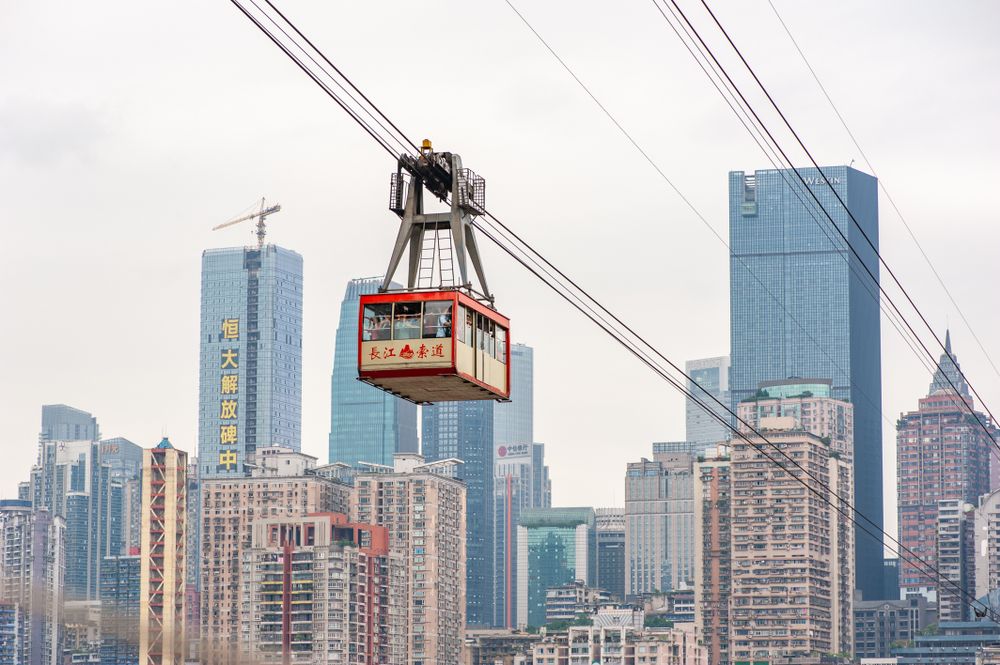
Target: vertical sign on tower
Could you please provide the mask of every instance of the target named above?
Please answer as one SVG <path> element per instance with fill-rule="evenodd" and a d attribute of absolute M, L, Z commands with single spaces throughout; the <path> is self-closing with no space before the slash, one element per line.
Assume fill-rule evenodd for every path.
<path fill-rule="evenodd" d="M 221 374 L 220 383 L 220 401 L 219 454 L 217 471 L 230 471 L 236 468 L 238 463 L 238 425 L 237 418 L 239 387 L 239 347 L 222 349 L 220 363 Z M 240 318 L 227 318 L 222 321 L 222 338 L 232 343 L 238 343 L 240 334 Z"/>

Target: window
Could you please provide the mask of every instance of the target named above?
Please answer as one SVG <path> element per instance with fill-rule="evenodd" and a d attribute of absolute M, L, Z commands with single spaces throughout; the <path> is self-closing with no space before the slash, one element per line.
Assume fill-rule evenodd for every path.
<path fill-rule="evenodd" d="M 496 330 L 496 358 L 502 363 L 506 364 L 507 360 L 507 330 L 497 325 Z"/>
<path fill-rule="evenodd" d="M 464 312 L 464 338 L 462 341 L 470 346 L 475 346 L 474 335 L 474 313 L 469 309 L 462 307 L 460 310 Z"/>
<path fill-rule="evenodd" d="M 453 304 L 449 301 L 432 301 L 424 304 L 423 325 L 422 336 L 425 338 L 450 338 L 452 335 L 452 310 Z"/>
<path fill-rule="evenodd" d="M 380 341 L 390 339 L 391 335 L 390 322 L 392 310 L 392 303 L 386 303 L 384 304 L 374 304 L 368 305 L 364 308 L 362 341 Z"/>
<path fill-rule="evenodd" d="M 397 340 L 420 339 L 421 303 L 417 302 L 415 303 L 396 303 L 395 306 L 393 320 L 393 339 Z"/>

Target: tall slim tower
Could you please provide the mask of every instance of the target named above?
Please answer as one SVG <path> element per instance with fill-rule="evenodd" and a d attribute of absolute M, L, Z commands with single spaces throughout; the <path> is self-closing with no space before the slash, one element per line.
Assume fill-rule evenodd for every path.
<path fill-rule="evenodd" d="M 855 424 L 854 456 L 857 472 L 854 506 L 880 528 L 883 516 L 880 320 L 877 288 L 866 273 L 879 274 L 878 257 L 831 191 L 835 190 L 877 249 L 879 240 L 876 178 L 845 166 L 797 169 L 861 259 L 850 250 L 793 171 L 761 170 L 749 175 L 741 171 L 729 173 L 731 322 L 731 362 L 730 391 L 734 411 L 741 400 L 754 395 L 760 382 L 799 377 L 832 378 L 832 397 L 853 403 Z M 882 593 L 883 543 L 857 528 L 856 535 L 857 584 L 866 598 L 877 598 Z"/>
<path fill-rule="evenodd" d="M 348 282 L 341 308 L 335 343 L 333 370 L 331 380 L 331 427 L 329 437 L 329 459 L 331 463 L 342 462 L 355 467 L 361 462 L 391 465 L 395 452 L 418 453 L 417 405 L 357 380 L 359 303 L 361 295 L 376 293 L 382 281 L 382 277 L 354 279 Z M 402 288 L 394 283 L 392 288 Z"/>
<path fill-rule="evenodd" d="M 917 410 L 901 415 L 897 422 L 897 460 L 899 541 L 932 567 L 938 566 L 939 509 L 942 501 L 976 504 L 981 496 L 990 491 L 991 440 L 983 426 L 999 439 L 1000 433 L 985 413 L 968 414 L 975 404 L 967 386 L 961 377 L 948 333 L 946 337 L 946 354 L 942 355 L 927 396 L 919 399 Z M 920 593 L 933 601 L 941 586 L 939 580 L 924 574 L 928 566 L 917 566 L 904 558 L 900 563 L 899 589 L 904 596 Z"/>
<path fill-rule="evenodd" d="M 254 462 L 257 449 L 277 444 L 299 451 L 301 443 L 302 301 L 302 257 L 295 252 L 269 244 L 259 248 L 255 247 L 206 250 L 202 257 L 199 425 L 198 461 L 201 478 L 238 475 L 243 473 L 244 465 Z"/>
<path fill-rule="evenodd" d="M 139 665 L 182 665 L 185 661 L 185 610 L 187 483 L 187 454 L 175 449 L 165 437 L 155 448 L 144 451 L 140 563 Z"/>

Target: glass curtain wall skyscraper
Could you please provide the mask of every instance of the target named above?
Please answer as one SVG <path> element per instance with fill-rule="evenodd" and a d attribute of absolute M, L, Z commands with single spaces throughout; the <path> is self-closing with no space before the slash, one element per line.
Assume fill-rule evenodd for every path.
<path fill-rule="evenodd" d="M 242 474 L 246 464 L 254 462 L 256 449 L 276 444 L 300 451 L 301 424 L 303 263 L 300 254 L 268 243 L 262 247 L 244 247 L 206 250 L 202 256 L 200 353 L 199 439 L 198 452 L 200 477 L 222 477 Z"/>
<path fill-rule="evenodd" d="M 760 170 L 750 175 L 741 171 L 729 173 L 731 322 L 731 360 L 730 391 L 734 412 L 740 401 L 755 395 L 761 382 L 797 377 L 832 380 L 832 397 L 853 402 L 855 423 L 854 460 L 857 472 L 854 495 L 856 508 L 879 527 L 883 521 L 880 321 L 877 291 L 865 268 L 878 278 L 878 257 L 831 190 L 835 190 L 872 243 L 878 248 L 877 179 L 846 166 L 797 170 L 861 259 L 849 249 L 793 171 Z M 867 598 L 878 598 L 882 589 L 882 543 L 860 530 L 856 532 L 857 584 Z"/>
<path fill-rule="evenodd" d="M 464 461 L 458 468 L 457 476 L 466 483 L 467 530 L 466 553 L 466 613 L 468 626 L 492 626 L 494 609 L 494 482 L 493 463 L 494 419 L 495 403 L 490 401 L 463 401 L 424 405 L 422 411 L 422 444 L 424 457 L 430 462 L 453 458 Z"/>
<path fill-rule="evenodd" d="M 417 422 L 417 405 L 357 380 L 359 303 L 361 295 L 377 293 L 382 277 L 352 279 L 348 282 L 341 306 L 339 324 L 337 328 L 331 382 L 331 427 L 329 437 L 329 459 L 330 463 L 341 462 L 357 467 L 360 461 L 392 466 L 394 453 L 418 453 Z M 392 288 L 402 288 L 397 284 L 392 284 Z"/>
<path fill-rule="evenodd" d="M 701 388 L 696 388 L 691 380 L 687 382 L 689 391 L 726 422 L 733 423 L 733 419 L 726 409 L 729 405 L 729 376 L 730 360 L 728 356 L 691 360 L 685 362 L 685 371 Z M 727 426 L 690 399 L 686 403 L 685 420 L 686 430 L 685 441 L 701 444 L 714 444 L 731 438 L 731 431 Z M 716 403 L 702 391 L 706 391 L 720 403 Z"/>

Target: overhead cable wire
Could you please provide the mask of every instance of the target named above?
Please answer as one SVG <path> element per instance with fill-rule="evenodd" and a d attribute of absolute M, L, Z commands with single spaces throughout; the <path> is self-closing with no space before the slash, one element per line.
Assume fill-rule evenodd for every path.
<path fill-rule="evenodd" d="M 244 15 L 288 57 L 356 122 L 374 140 L 395 159 L 397 155 L 389 143 L 375 132 L 371 126 L 343 101 L 339 97 L 336 93 L 313 72 L 284 44 L 241 4 L 236 0 L 230 0 Z"/>
<path fill-rule="evenodd" d="M 612 336 L 653 369 L 673 386 L 691 399 L 712 417 L 716 418 L 725 426 L 734 431 L 737 436 L 746 440 L 762 454 L 783 470 L 787 472 L 810 491 L 814 493 L 823 501 L 842 514 L 863 531 L 877 540 L 881 540 L 854 517 L 846 513 L 843 508 L 839 506 L 818 490 L 810 485 L 771 456 L 730 423 L 727 419 L 716 413 L 692 393 L 685 388 L 678 380 L 669 375 L 662 367 L 657 371 L 655 363 L 650 362 L 648 354 L 644 353 L 641 349 L 636 347 L 634 342 L 630 343 L 620 334 L 614 334 L 612 330 L 605 326 L 600 324 L 598 319 L 588 316 L 592 321 Z M 729 407 L 723 404 L 673 363 L 636 333 L 574 282 L 536 251 L 495 216 L 487 211 L 486 216 L 531 250 L 532 254 L 540 259 L 573 286 L 598 308 L 605 313 L 625 330 L 638 339 L 689 381 L 700 390 L 714 400 L 747 426 L 754 433 L 784 455 L 808 475 L 809 473 L 793 460 L 777 446 L 770 442 L 754 428 L 740 419 L 737 414 L 733 414 Z M 593 314 L 593 309 L 589 307 L 582 308 L 574 303 L 570 295 L 563 294 L 555 285 L 541 277 L 540 273 L 533 269 L 522 259 L 516 256 L 512 250 L 487 231 L 483 230 L 481 225 L 476 225 L 488 238 L 513 257 L 541 281 L 554 290 L 583 313 L 588 314 L 583 309 L 588 309 Z M 909 560 L 924 573 L 921 563 L 928 570 L 939 572 L 903 546 L 899 546 L 903 549 L 895 549 L 903 560 Z M 884 536 L 891 538 L 880 526 L 862 514 L 848 501 L 827 487 L 828 491 L 839 499 L 839 502 L 850 507 L 852 511 L 871 525 Z M 277 45 L 281 46 L 279 42 L 273 37 L 259 21 L 255 20 L 241 7 L 240 8 L 261 31 L 268 35 Z M 281 49 L 288 55 L 319 84 L 314 75 L 285 48 Z M 357 121 L 360 121 L 355 113 L 351 113 L 336 96 L 331 94 L 330 96 L 340 103 L 343 109 Z M 372 136 L 384 149 L 387 145 L 377 137 Z M 372 129 L 362 122 L 357 123 L 367 130 Z M 959 587 L 945 577 L 945 580 L 952 584 L 961 591 Z M 322 88 L 330 94 L 329 88 L 320 84 Z M 910 553 L 910 557 L 904 556 L 903 551 Z M 231 0 L 235 4 L 239 5 L 235 0 Z"/>
<path fill-rule="evenodd" d="M 824 85 L 772 0 L 767 0 L 773 12 L 819 88 L 871 173 L 877 179 L 879 187 L 890 203 L 920 253 L 982 352 L 990 364 L 995 374 L 1000 378 L 1000 371 L 948 287 L 919 240 L 886 186 L 883 179 L 877 173 L 873 165 Z"/>
<path fill-rule="evenodd" d="M 871 280 L 887 300 L 894 311 L 898 314 L 900 319 L 929 358 L 934 362 L 934 356 L 897 305 L 879 281 L 878 277 L 867 264 L 856 247 L 850 242 L 844 232 L 836 224 L 831 214 L 822 204 L 817 195 L 807 184 L 799 169 L 792 167 L 791 170 L 800 181 L 817 206 L 827 218 L 834 229 L 854 255 Z M 954 360 L 954 358 L 944 345 L 920 310 L 916 306 L 912 299 L 878 252 L 868 235 L 857 221 L 853 214 L 830 183 L 824 178 L 825 183 L 833 193 L 835 197 L 847 213 L 849 218 L 860 231 L 872 249 L 880 264 L 885 267 L 933 337 L 940 343 L 946 354 L 952 361 L 962 378 L 978 399 L 994 424 L 997 422 L 990 409 Z M 702 37 L 675 0 L 669 0 L 715 64 L 718 69 L 768 136 L 771 142 L 781 154 L 785 162 L 792 164 L 791 160 L 753 107 Z M 960 400 L 998 450 L 1000 450 L 1000 444 L 997 440 L 995 435 L 975 413 L 970 405 L 966 404 L 964 400 Z M 808 151 L 779 109 L 779 115 L 785 120 L 786 124 L 795 136 L 817 170 L 822 171 L 817 162 Z M 777 109 L 776 104 L 756 77 L 756 73 L 751 70 L 752 74 Z M 951 386 L 958 394 L 962 393 L 949 377 L 945 376 Z M 706 3 L 702 0 L 702 4 L 711 12 Z M 665 6 L 668 0 L 661 0 Z M 657 6 L 657 0 L 651 0 Z M 720 25 L 716 19 L 716 24 L 722 29 Z M 735 45 L 729 40 L 735 50 Z"/>
<path fill-rule="evenodd" d="M 712 234 L 727 250 L 730 257 L 736 259 L 784 312 L 810 340 L 814 345 L 845 377 L 849 375 L 798 320 L 741 256 L 735 253 L 725 239 L 693 203 L 665 173 L 647 151 L 618 120 L 589 87 L 538 31 L 521 11 L 509 0 L 503 0 L 528 29 L 582 89 L 660 177 L 678 196 Z M 671 25 L 677 36 L 758 146 L 776 169 L 781 170 L 772 148 L 767 145 L 766 140 L 747 113 L 735 99 L 731 101 L 724 90 L 705 66 L 673 25 Z M 935 366 L 928 365 L 888 308 L 883 306 L 879 295 L 857 271 L 853 264 L 845 259 L 849 269 L 854 272 L 865 289 L 879 304 L 889 322 L 897 331 L 907 345 L 933 377 Z M 814 212 L 802 197 L 797 187 L 782 174 L 792 191 L 826 236 L 836 250 L 837 244 L 816 217 Z M 875 407 L 887 424 L 893 424 L 883 412 L 881 403 L 876 403 L 874 399 L 852 381 L 852 387 L 863 397 Z"/>
<path fill-rule="evenodd" d="M 949 350 L 933 328 L 908 291 L 885 260 L 868 233 L 858 221 L 839 193 L 827 179 L 822 179 L 837 200 L 877 258 L 878 262 L 888 273 L 910 306 L 952 363 L 961 377 L 994 423 L 998 422 L 985 401 L 957 363 Z M 709 6 L 706 0 L 700 0 L 702 4 L 778 115 L 815 168 L 822 173 L 820 166 L 775 100 Z M 882 292 L 888 297 L 888 294 L 855 247 L 851 243 L 812 190 L 807 190 L 847 244 Z M 746 101 L 742 93 L 732 80 L 678 4 L 677 0 L 669 0 L 684 19 L 741 97 Z M 1000 450 L 1000 444 L 992 431 L 976 418 L 986 434 Z M 934 357 L 904 316 L 904 320 L 933 362 Z M 797 168 L 793 170 L 805 187 L 807 185 L 804 178 Z M 778 143 L 774 141 L 777 148 L 787 160 L 787 155 Z M 888 298 L 894 309 L 902 315 L 894 300 Z M 958 387 L 948 378 L 949 382 L 958 393 Z M 750 110 L 759 119 L 756 112 L 751 105 Z M 773 138 L 770 131 L 764 126 L 765 131 Z"/>

